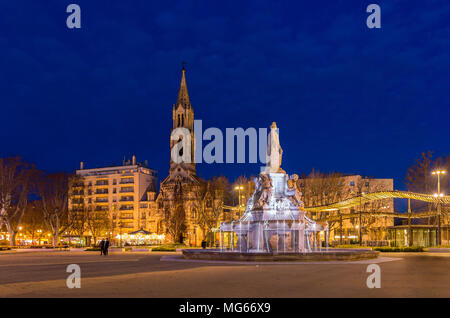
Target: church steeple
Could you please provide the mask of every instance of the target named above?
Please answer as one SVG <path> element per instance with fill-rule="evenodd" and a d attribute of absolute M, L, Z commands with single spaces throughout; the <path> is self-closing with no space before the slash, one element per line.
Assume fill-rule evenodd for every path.
<path fill-rule="evenodd" d="M 177 106 L 181 104 L 184 108 L 188 108 L 191 107 L 188 91 L 186 82 L 185 73 L 186 71 L 183 63 L 182 72 L 182 76 L 176 105 Z"/>
<path fill-rule="evenodd" d="M 170 169 L 170 173 L 172 177 L 178 174 L 184 174 L 186 173 L 195 175 L 195 162 L 194 158 L 195 152 L 194 118 L 194 110 L 190 102 L 186 81 L 184 62 L 183 64 L 181 81 L 177 99 L 177 103 L 173 105 L 172 112 L 173 127 L 171 133 L 170 147 L 172 154 L 173 147 L 180 143 L 184 136 L 176 136 L 174 139 L 173 133 L 180 134 L 182 132 L 181 128 L 190 133 L 190 149 L 181 149 L 177 150 L 180 157 L 185 153 L 187 157 L 190 152 L 190 160 L 176 163 L 171 158 Z"/>

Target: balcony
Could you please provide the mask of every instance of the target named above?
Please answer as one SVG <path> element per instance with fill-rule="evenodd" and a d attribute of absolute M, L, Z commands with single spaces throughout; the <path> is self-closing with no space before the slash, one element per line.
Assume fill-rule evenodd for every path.
<path fill-rule="evenodd" d="M 119 219 L 133 219 L 133 214 L 122 214 L 124 215 L 120 215 Z"/>
<path fill-rule="evenodd" d="M 96 182 L 95 185 L 98 186 L 107 186 L 108 184 L 108 180 L 100 180 Z"/>
<path fill-rule="evenodd" d="M 125 179 L 121 179 L 120 184 L 134 184 L 134 179 L 132 178 L 123 178 Z"/>
<path fill-rule="evenodd" d="M 108 198 L 106 196 L 105 198 L 101 197 L 100 198 L 96 198 L 95 202 L 98 203 L 106 203 L 108 202 Z"/>
<path fill-rule="evenodd" d="M 123 211 L 126 210 L 132 210 L 134 209 L 133 205 L 124 205 L 120 206 L 119 210 Z"/>
<path fill-rule="evenodd" d="M 128 187 L 126 188 L 122 188 L 120 189 L 120 193 L 132 193 L 134 192 L 134 188 L 132 187 Z"/>
<path fill-rule="evenodd" d="M 120 202 L 132 202 L 134 201 L 134 197 L 132 196 L 128 196 L 130 197 L 122 197 L 120 198 Z"/>

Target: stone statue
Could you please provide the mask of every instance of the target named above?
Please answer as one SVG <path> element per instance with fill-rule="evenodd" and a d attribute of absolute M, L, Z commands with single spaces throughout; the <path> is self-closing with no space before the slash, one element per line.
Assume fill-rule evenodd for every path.
<path fill-rule="evenodd" d="M 282 156 L 283 151 L 280 145 L 278 129 L 274 121 L 271 126 L 271 130 L 268 139 L 267 151 L 266 160 L 266 166 L 265 171 L 269 173 L 273 173 L 284 172 L 281 168 Z"/>
<path fill-rule="evenodd" d="M 294 174 L 287 179 L 287 187 L 286 196 L 287 194 L 289 200 L 295 205 L 302 209 L 304 208 L 304 204 L 301 200 L 301 193 L 298 188 L 297 182 L 299 178 L 298 175 Z"/>
<path fill-rule="evenodd" d="M 257 179 L 257 183 L 255 192 L 254 197 L 254 204 L 253 209 L 258 209 L 263 207 L 268 204 L 270 200 L 272 187 L 272 183 L 269 175 L 261 173 L 258 177 Z"/>

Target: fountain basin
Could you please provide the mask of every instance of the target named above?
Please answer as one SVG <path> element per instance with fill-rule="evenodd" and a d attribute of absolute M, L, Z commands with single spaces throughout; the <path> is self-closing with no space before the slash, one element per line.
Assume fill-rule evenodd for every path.
<path fill-rule="evenodd" d="M 301 253 L 278 253 L 256 252 L 225 251 L 218 249 L 183 249 L 182 252 L 183 258 L 187 259 L 206 260 L 216 260 L 262 262 L 266 261 L 270 262 L 277 261 L 353 261 L 369 259 L 374 259 L 379 256 L 379 252 L 368 249 L 330 249 L 326 250 Z"/>

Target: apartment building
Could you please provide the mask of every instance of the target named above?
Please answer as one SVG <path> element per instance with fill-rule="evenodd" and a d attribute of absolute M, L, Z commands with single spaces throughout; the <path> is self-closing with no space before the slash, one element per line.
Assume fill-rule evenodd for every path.
<path fill-rule="evenodd" d="M 131 160 L 125 161 L 119 166 L 85 169 L 82 162 L 79 169 L 75 171 L 79 179 L 73 186 L 69 208 L 79 213 L 95 213 L 109 216 L 109 229 L 104 228 L 100 236 L 107 236 L 113 238 L 142 229 L 148 231 L 153 232 L 157 230 L 157 223 L 154 219 L 156 211 L 156 199 L 158 175 L 156 170 L 149 168 L 147 163 L 138 163 L 134 155 Z M 98 236 L 97 233 L 91 233 L 96 230 L 91 227 L 85 229 L 85 236 Z"/>

